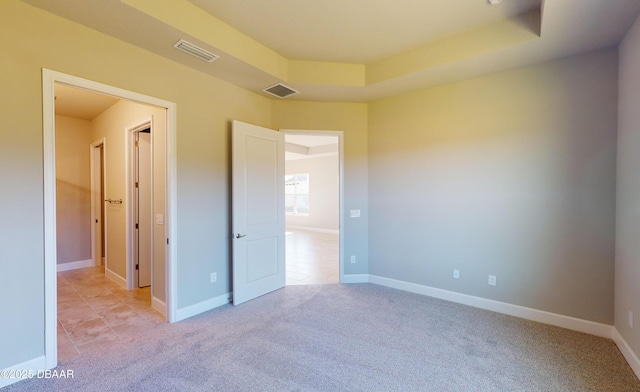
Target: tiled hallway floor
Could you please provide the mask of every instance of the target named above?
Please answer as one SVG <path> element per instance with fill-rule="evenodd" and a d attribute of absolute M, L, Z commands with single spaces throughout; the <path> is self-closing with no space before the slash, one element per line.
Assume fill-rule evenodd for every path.
<path fill-rule="evenodd" d="M 287 229 L 286 242 L 286 285 L 322 284 L 339 283 L 339 235 L 302 230 Z"/>
<path fill-rule="evenodd" d="M 134 337 L 159 324 L 165 322 L 165 317 L 151 307 L 150 288 L 127 291 L 105 277 L 104 266 L 59 272 L 57 276 L 58 286 L 58 361 L 72 358 L 83 352 L 95 349 L 113 340 Z"/>

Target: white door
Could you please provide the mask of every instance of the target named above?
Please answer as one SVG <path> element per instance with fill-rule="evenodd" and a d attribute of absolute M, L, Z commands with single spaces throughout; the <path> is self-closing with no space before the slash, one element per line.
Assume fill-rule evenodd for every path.
<path fill-rule="evenodd" d="M 232 203 L 233 257 L 232 279 L 233 304 L 237 305 L 285 286 L 285 225 L 284 202 L 284 135 L 276 131 L 233 120 L 232 139 Z"/>
<path fill-rule="evenodd" d="M 138 171 L 137 176 L 137 225 L 138 229 L 137 236 L 137 254 L 138 258 L 137 262 L 138 272 L 138 287 L 146 287 L 151 285 L 152 231 L 152 221 L 151 200 L 152 196 L 151 183 L 151 135 L 147 132 L 141 131 L 137 133 L 137 153 L 138 151 L 137 167 Z"/>

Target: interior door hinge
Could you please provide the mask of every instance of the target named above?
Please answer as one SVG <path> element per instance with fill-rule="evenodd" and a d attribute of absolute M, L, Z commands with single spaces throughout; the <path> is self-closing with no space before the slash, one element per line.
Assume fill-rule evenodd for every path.
<path fill-rule="evenodd" d="M 139 228 L 139 224 L 137 222 L 135 225 L 136 230 L 137 229 Z"/>
<path fill-rule="evenodd" d="M 135 188 L 138 188 L 139 187 L 139 183 L 137 181 L 135 184 Z"/>
<path fill-rule="evenodd" d="M 135 147 L 138 147 L 139 146 L 138 141 L 135 141 Z"/>
<path fill-rule="evenodd" d="M 136 264 L 136 270 L 139 270 L 139 264 Z"/>

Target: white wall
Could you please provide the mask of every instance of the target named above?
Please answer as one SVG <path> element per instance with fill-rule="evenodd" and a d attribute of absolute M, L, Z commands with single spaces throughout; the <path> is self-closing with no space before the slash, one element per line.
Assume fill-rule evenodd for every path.
<path fill-rule="evenodd" d="M 57 226 L 56 230 L 57 242 L 57 264 L 79 261 L 85 261 L 91 259 L 91 197 L 90 172 L 90 158 L 89 145 L 91 141 L 90 125 L 89 121 L 62 116 L 56 116 L 56 204 Z"/>
<path fill-rule="evenodd" d="M 619 97 L 617 179 L 616 249 L 615 278 L 615 327 L 636 355 L 640 357 L 640 283 L 640 17 L 624 38 L 619 48 Z M 629 311 L 633 312 L 635 319 L 634 329 L 630 328 L 627 319 Z"/>
<path fill-rule="evenodd" d="M 309 207 L 310 211 L 308 216 L 286 215 L 286 226 L 292 226 L 330 230 L 339 230 L 339 157 L 336 155 L 323 157 L 292 160 L 286 161 L 285 169 L 286 174 L 309 173 L 310 184 Z"/>
<path fill-rule="evenodd" d="M 611 49 L 546 63 L 416 92 L 372 103 L 369 108 L 370 274 L 377 275 L 611 325 L 613 319 L 617 94 L 617 50 Z M 489 274 L 497 276 L 497 287 L 487 285 Z M 461 279 L 452 279 L 452 269 L 461 269 Z M 640 248 L 634 248 L 634 255 L 640 254 Z"/>

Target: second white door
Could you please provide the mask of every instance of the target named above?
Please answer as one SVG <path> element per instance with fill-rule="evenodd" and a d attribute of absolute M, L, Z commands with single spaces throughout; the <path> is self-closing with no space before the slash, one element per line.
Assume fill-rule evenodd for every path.
<path fill-rule="evenodd" d="M 152 202 L 151 173 L 151 136 L 150 132 L 141 131 L 137 133 L 137 157 L 136 161 L 137 171 L 136 185 L 137 195 L 136 199 L 137 205 L 136 211 L 137 241 L 136 251 L 137 257 L 138 287 L 146 287 L 151 285 L 152 233 Z"/>

